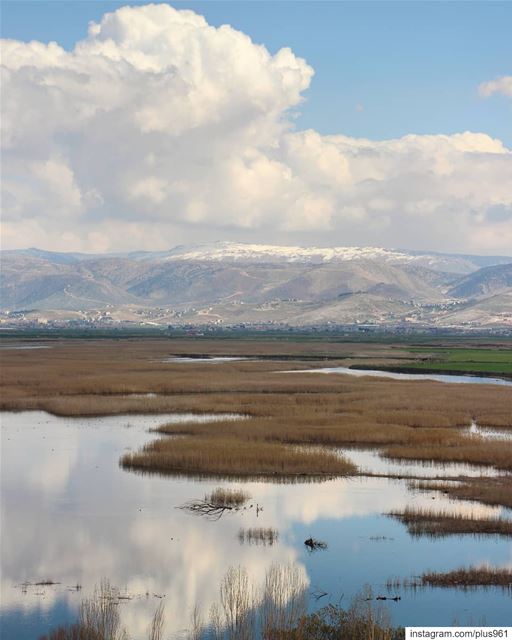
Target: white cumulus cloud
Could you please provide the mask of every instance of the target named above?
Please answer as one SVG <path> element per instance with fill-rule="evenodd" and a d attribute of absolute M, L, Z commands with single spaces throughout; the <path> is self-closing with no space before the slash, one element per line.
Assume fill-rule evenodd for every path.
<path fill-rule="evenodd" d="M 313 69 L 287 47 L 273 54 L 230 26 L 212 27 L 198 14 L 163 4 L 120 8 L 89 27 L 88 36 L 68 52 L 55 43 L 2 41 L 2 127 L 4 246 L 86 250 L 163 249 L 181 242 L 210 239 L 233 239 L 284 243 L 363 244 L 439 249 L 503 251 L 512 246 L 511 218 L 501 213 L 512 208 L 512 153 L 500 141 L 482 133 L 467 132 L 451 135 L 410 135 L 394 140 L 378 141 L 296 130 L 294 114 L 313 78 Z"/>

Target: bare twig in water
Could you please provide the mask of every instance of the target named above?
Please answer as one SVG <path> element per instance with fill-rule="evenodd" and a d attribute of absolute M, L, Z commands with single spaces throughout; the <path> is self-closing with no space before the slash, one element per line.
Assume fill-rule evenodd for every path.
<path fill-rule="evenodd" d="M 250 498 L 249 494 L 239 489 L 229 489 L 217 488 L 209 494 L 205 495 L 204 499 L 200 499 L 192 500 L 182 505 L 180 508 L 205 517 L 212 520 L 218 520 L 226 511 L 239 511 Z"/>

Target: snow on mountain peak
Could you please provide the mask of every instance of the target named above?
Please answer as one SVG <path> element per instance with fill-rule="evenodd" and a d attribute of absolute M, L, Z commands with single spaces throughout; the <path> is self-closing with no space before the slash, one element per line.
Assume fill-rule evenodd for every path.
<path fill-rule="evenodd" d="M 415 257 L 403 252 L 376 247 L 337 247 L 327 248 L 315 247 L 281 246 L 224 242 L 209 244 L 201 244 L 187 247 L 179 246 L 170 251 L 166 260 L 214 261 L 267 262 L 300 262 L 314 264 L 359 260 L 373 260 L 377 259 L 389 262 L 399 263 L 415 261 Z"/>

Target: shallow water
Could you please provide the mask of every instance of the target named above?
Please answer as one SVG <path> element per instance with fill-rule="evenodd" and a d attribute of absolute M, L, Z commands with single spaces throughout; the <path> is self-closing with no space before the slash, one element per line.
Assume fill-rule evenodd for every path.
<path fill-rule="evenodd" d="M 47 349 L 52 348 L 53 345 L 37 344 L 15 343 L 2 343 L 0 346 L 0 350 L 22 350 L 43 349 Z"/>
<path fill-rule="evenodd" d="M 155 437 L 146 430 L 171 420 L 172 416 L 119 416 L 104 418 L 56 418 L 41 411 L 2 414 L 2 602 L 1 609 L 2 637 L 33 640 L 60 622 L 73 620 L 79 603 L 105 577 L 132 598 L 120 604 L 121 617 L 136 640 L 144 638 L 149 620 L 157 605 L 163 600 L 167 623 L 166 638 L 183 637 L 196 601 L 205 612 L 218 597 L 218 585 L 229 565 L 244 565 L 257 583 L 273 562 L 296 562 L 309 582 L 309 591 L 323 590 L 329 593 L 317 603 L 346 602 L 368 582 L 376 594 L 387 594 L 385 583 L 392 576 L 409 577 L 427 569 L 444 570 L 471 564 L 509 565 L 512 560 L 511 543 L 498 538 L 455 537 L 435 540 L 410 538 L 404 526 L 382 514 L 393 509 L 403 509 L 406 505 L 431 506 L 433 494 L 408 490 L 406 482 L 377 478 L 337 479 L 322 483 L 296 484 L 244 483 L 244 488 L 253 496 L 250 504 L 264 507 L 257 514 L 255 506 L 211 522 L 177 508 L 191 498 L 201 498 L 215 486 L 232 486 L 240 483 L 142 475 L 121 470 L 117 460 L 127 450 L 136 449 Z M 466 592 L 431 589 L 401 593 L 402 600 L 389 606 L 396 624 L 450 624 L 454 619 L 500 625 L 509 623 L 510 594 L 497 590 Z M 273 527 L 279 531 L 279 543 L 266 547 L 239 543 L 239 527 Z M 461 512 L 512 516 L 509 510 L 451 501 L 436 494 L 435 507 Z M 328 549 L 310 555 L 302 542 L 311 535 L 328 543 Z M 37 581 L 53 579 L 58 585 L 21 588 L 23 581 Z M 82 591 L 71 590 L 79 582 Z"/>
<path fill-rule="evenodd" d="M 460 463 L 443 463 L 431 461 L 399 460 L 392 459 L 381 456 L 377 450 L 354 448 L 343 448 L 338 451 L 354 463 L 362 473 L 366 472 L 393 476 L 437 478 L 457 478 L 461 476 L 476 477 L 492 477 L 510 475 L 505 471 L 496 469 L 489 466 Z"/>
<path fill-rule="evenodd" d="M 296 371 L 292 373 L 305 373 L 344 374 L 359 377 L 373 377 L 388 378 L 400 380 L 428 380 L 447 383 L 486 384 L 512 386 L 512 381 L 499 378 L 468 375 L 436 374 L 420 374 L 402 373 L 379 370 L 365 370 L 353 369 L 346 367 L 326 367 L 322 368 Z M 291 371 L 285 373 L 291 373 Z"/>

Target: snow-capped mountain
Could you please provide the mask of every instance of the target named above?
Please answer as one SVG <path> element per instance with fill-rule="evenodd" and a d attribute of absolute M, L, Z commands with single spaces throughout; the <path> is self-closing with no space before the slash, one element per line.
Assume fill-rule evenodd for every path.
<path fill-rule="evenodd" d="M 313 264 L 367 259 L 372 260 L 382 260 L 388 262 L 401 262 L 414 261 L 414 257 L 403 252 L 375 247 L 336 247 L 330 248 L 287 246 L 222 242 L 209 244 L 203 244 L 192 246 L 179 246 L 169 252 L 168 259 L 176 260 L 222 261 L 259 262 L 263 261 L 272 262 L 295 262 Z"/>
<path fill-rule="evenodd" d="M 286 246 L 224 242 L 216 242 L 196 245 L 178 246 L 166 253 L 159 253 L 162 260 L 255 263 L 301 263 L 315 265 L 343 262 L 374 261 L 389 264 L 414 264 L 438 271 L 450 273 L 469 273 L 483 266 L 508 263 L 512 258 L 508 257 L 490 257 L 401 250 L 376 247 L 312 247 Z"/>
<path fill-rule="evenodd" d="M 36 249 L 2 252 L 2 310 L 28 310 L 37 317 L 38 312 L 65 314 L 75 318 L 89 317 L 92 310 L 108 309 L 109 317 L 136 320 L 146 316 L 163 324 L 188 323 L 284 322 L 290 324 L 374 322 L 390 323 L 413 322 L 438 323 L 443 316 L 454 318 L 463 311 L 463 323 L 472 317 L 472 305 L 478 304 L 478 323 L 512 323 L 510 268 L 512 257 L 472 256 L 386 249 L 377 247 L 301 247 L 219 242 L 177 247 L 168 251 L 99 255 L 48 252 Z"/>

